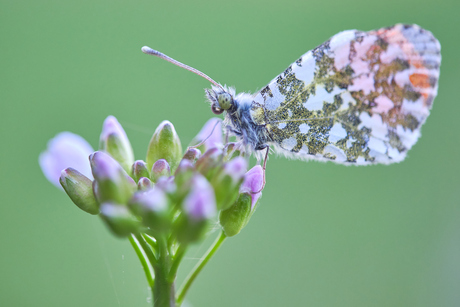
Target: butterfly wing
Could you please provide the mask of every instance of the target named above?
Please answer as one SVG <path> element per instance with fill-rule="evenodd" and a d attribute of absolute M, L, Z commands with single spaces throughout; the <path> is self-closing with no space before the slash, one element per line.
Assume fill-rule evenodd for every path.
<path fill-rule="evenodd" d="M 420 135 L 420 129 L 427 117 L 437 90 L 440 62 L 440 44 L 432 34 L 416 25 L 403 25 L 399 24 L 392 27 L 366 32 L 351 30 L 339 33 L 315 49 L 307 52 L 254 96 L 251 112 L 251 116 L 256 124 L 265 126 L 272 145 L 280 152 L 296 158 L 311 158 L 319 160 L 330 160 L 340 163 L 350 163 L 361 164 L 398 162 L 404 159 L 407 152 L 415 143 Z"/>

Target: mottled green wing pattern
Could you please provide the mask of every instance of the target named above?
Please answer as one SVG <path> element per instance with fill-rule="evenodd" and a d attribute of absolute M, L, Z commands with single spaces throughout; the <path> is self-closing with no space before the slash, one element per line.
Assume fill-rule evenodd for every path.
<path fill-rule="evenodd" d="M 330 160 L 340 163 L 351 163 L 360 164 L 398 162 L 404 159 L 407 152 L 420 136 L 420 129 L 427 117 L 437 90 L 440 62 L 440 45 L 431 33 L 415 25 L 398 25 L 370 32 L 351 30 L 339 33 L 315 49 L 308 52 L 290 66 L 253 97 L 251 115 L 255 123 L 266 128 L 270 142 L 280 152 L 298 158 L 324 160 Z"/>

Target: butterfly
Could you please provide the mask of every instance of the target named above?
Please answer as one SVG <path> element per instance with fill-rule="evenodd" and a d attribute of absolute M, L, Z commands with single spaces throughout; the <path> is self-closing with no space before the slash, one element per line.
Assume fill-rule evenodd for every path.
<path fill-rule="evenodd" d="M 402 161 L 420 136 L 421 127 L 427 118 L 437 92 L 441 58 L 439 42 L 430 32 L 416 25 L 398 25 L 367 32 L 349 30 L 338 33 L 319 46 L 303 55 L 256 94 L 242 93 L 236 94 L 235 89 L 219 84 L 203 73 L 146 46 L 142 48 L 142 52 L 157 56 L 204 77 L 214 85 L 205 91 L 213 113 L 220 114 L 225 113 L 225 122 L 230 132 L 234 135 L 252 152 L 259 152 L 266 149 L 264 170 L 270 147 L 280 154 L 294 158 L 320 160 L 352 165 L 387 164 Z"/>

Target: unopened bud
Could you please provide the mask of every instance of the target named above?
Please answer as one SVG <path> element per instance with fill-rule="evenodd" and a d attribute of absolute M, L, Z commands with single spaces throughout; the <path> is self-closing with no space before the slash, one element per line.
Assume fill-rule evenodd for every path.
<path fill-rule="evenodd" d="M 247 172 L 244 176 L 244 180 L 239 189 L 240 194 L 236 202 L 231 207 L 226 210 L 221 211 L 219 218 L 220 223 L 226 235 L 229 237 L 236 235 L 246 226 L 255 210 L 258 200 L 262 194 L 261 190 L 264 184 L 263 180 L 264 176 L 263 170 L 261 166 L 257 165 Z"/>
<path fill-rule="evenodd" d="M 199 149 L 195 148 L 189 148 L 184 155 L 182 159 L 184 159 L 188 160 L 192 162 L 194 162 L 201 156 L 201 152 Z"/>
<path fill-rule="evenodd" d="M 195 174 L 191 181 L 192 181 L 190 191 L 183 201 L 182 205 L 183 209 L 183 212 L 178 221 L 177 234 L 178 240 L 183 243 L 188 243 L 197 241 L 201 239 L 205 232 L 210 219 L 216 214 L 216 206 L 214 193 L 212 187 L 206 179 L 201 174 Z"/>
<path fill-rule="evenodd" d="M 217 148 L 212 148 L 205 152 L 196 162 L 195 166 L 196 170 L 205 176 L 210 181 L 214 175 L 219 171 L 222 164 L 222 151 Z"/>
<path fill-rule="evenodd" d="M 245 159 L 241 157 L 236 157 L 225 164 L 220 172 L 215 176 L 213 178 L 211 182 L 214 188 L 216 199 L 217 207 L 222 210 L 228 209 L 236 200 L 238 198 L 240 185 L 243 181 L 247 166 L 247 163 Z"/>
<path fill-rule="evenodd" d="M 122 204 L 127 203 L 134 191 L 138 189 L 134 181 L 111 156 L 103 152 L 97 151 L 89 157 L 93 175 L 97 183 L 97 187 L 98 199 L 102 202 L 114 202 Z"/>
<path fill-rule="evenodd" d="M 176 185 L 174 181 L 174 177 L 160 177 L 158 181 L 155 184 L 155 186 L 159 188 L 165 192 L 165 193 L 170 194 L 174 193 L 176 190 Z"/>
<path fill-rule="evenodd" d="M 178 165 L 182 157 L 182 149 L 180 141 L 178 136 L 175 130 L 173 125 L 168 121 L 163 121 L 157 128 L 151 139 L 147 153 L 146 161 L 150 170 L 153 165 L 157 160 L 161 159 L 165 159 L 169 164 L 172 172 L 174 172 Z"/>
<path fill-rule="evenodd" d="M 88 213 L 95 215 L 99 213 L 99 208 L 98 203 L 95 198 L 93 193 L 92 186 L 92 181 L 88 178 L 76 170 L 72 168 L 67 168 L 61 172 L 61 175 L 59 180 L 61 184 L 65 191 L 71 199 L 79 208 Z"/>
<path fill-rule="evenodd" d="M 132 214 L 126 206 L 120 204 L 112 203 L 102 203 L 100 209 L 100 215 L 102 219 L 114 234 L 120 237 L 125 237 L 132 233 L 137 233 L 140 228 L 140 223 L 138 219 Z"/>
<path fill-rule="evenodd" d="M 176 203 L 181 203 L 183 199 L 189 191 L 191 183 L 192 176 L 196 173 L 193 165 L 191 161 L 183 159 L 180 163 L 175 173 L 174 180 L 175 184 L 177 187 L 177 192 L 175 196 Z"/>
<path fill-rule="evenodd" d="M 100 150 L 104 151 L 108 153 L 117 161 L 118 161 L 123 168 L 127 172 L 131 172 L 131 165 L 133 164 L 134 158 L 133 150 L 126 134 L 122 127 L 114 116 L 110 116 L 104 121 L 102 131 L 100 137 Z"/>
<path fill-rule="evenodd" d="M 145 177 L 149 178 L 150 176 L 149 171 L 145 162 L 141 160 L 136 160 L 138 161 L 135 161 L 132 167 L 132 171 L 133 177 L 136 182 L 138 182 L 141 177 Z"/>
<path fill-rule="evenodd" d="M 161 177 L 166 176 L 164 177 L 168 177 L 171 175 L 169 163 L 164 159 L 158 159 L 153 165 L 151 172 L 151 178 L 153 182 L 155 182 Z"/>
<path fill-rule="evenodd" d="M 262 193 L 262 189 L 264 186 L 264 170 L 260 165 L 256 165 L 245 174 L 243 182 L 240 187 L 240 193 L 248 193 L 251 197 L 251 210 L 255 210 L 255 206 Z"/>
<path fill-rule="evenodd" d="M 150 179 L 145 177 L 141 177 L 138 182 L 138 189 L 141 190 L 147 190 L 153 187 L 153 184 Z"/>
<path fill-rule="evenodd" d="M 142 218 L 143 225 L 156 232 L 161 232 L 167 230 L 170 224 L 170 218 L 168 214 L 168 200 L 165 193 L 160 189 L 155 186 L 150 190 L 136 192 L 129 203 L 130 210 Z"/>
<path fill-rule="evenodd" d="M 219 217 L 219 221 L 221 225 L 226 236 L 230 237 L 235 235 L 239 233 L 246 225 L 250 217 L 251 213 L 251 197 L 248 193 L 240 194 L 236 202 L 231 207 L 226 210 L 221 211 Z"/>

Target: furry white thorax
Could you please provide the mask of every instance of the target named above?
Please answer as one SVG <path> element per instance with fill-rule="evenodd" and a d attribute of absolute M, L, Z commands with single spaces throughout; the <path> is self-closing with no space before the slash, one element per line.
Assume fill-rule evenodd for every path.
<path fill-rule="evenodd" d="M 254 122 L 250 111 L 252 107 L 254 95 L 247 93 L 240 93 L 236 95 L 235 89 L 232 87 L 222 86 L 222 88 L 213 85 L 211 90 L 206 90 L 206 96 L 212 106 L 218 107 L 218 99 L 219 95 L 225 92 L 232 96 L 232 107 L 226 111 L 224 123 L 228 132 L 236 137 L 245 151 L 249 153 L 255 153 L 256 157 L 261 156 L 260 148 L 269 141 L 267 132 L 264 126 L 256 125 Z"/>

